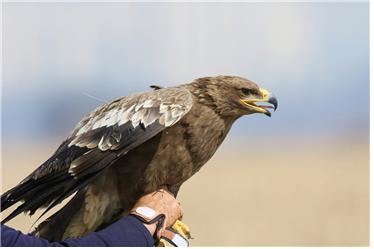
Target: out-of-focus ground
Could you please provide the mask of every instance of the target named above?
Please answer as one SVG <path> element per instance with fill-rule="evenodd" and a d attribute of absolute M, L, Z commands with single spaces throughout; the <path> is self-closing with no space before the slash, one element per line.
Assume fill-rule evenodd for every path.
<path fill-rule="evenodd" d="M 195 246 L 368 246 L 369 242 L 369 141 L 365 136 L 344 136 L 332 138 L 312 138 L 308 137 L 290 138 L 272 138 L 264 136 L 263 140 L 258 138 L 246 141 L 240 141 L 234 137 L 229 137 L 208 164 L 182 187 L 179 197 L 185 212 L 184 220 L 190 227 L 194 238 L 190 243 Z M 53 144 L 29 143 L 3 145 L 2 187 L 4 191 L 13 186 L 52 154 L 59 142 L 54 140 Z M 21 215 L 8 224 L 27 233 L 35 217 L 31 218 Z"/>

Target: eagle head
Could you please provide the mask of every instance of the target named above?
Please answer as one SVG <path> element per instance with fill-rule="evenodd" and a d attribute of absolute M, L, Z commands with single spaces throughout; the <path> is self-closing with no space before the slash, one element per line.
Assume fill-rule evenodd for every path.
<path fill-rule="evenodd" d="M 215 109 L 216 112 L 223 116 L 232 117 L 238 117 L 245 115 L 256 113 L 261 113 L 270 117 L 271 115 L 270 109 L 276 110 L 278 105 L 278 101 L 268 90 L 261 88 L 255 83 L 245 78 L 234 76 L 220 76 L 216 77 L 206 77 L 195 80 L 194 85 L 196 90 L 194 92 L 198 98 L 199 102 L 210 106 Z"/>

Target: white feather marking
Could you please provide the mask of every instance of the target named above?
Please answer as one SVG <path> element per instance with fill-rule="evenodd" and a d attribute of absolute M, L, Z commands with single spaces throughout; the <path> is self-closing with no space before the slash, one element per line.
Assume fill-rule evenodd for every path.
<path fill-rule="evenodd" d="M 68 172 L 72 175 L 75 175 L 74 170 L 78 165 L 73 163 L 72 163 L 70 167 L 69 168 Z"/>
<path fill-rule="evenodd" d="M 165 112 L 164 114 L 165 118 L 165 126 L 168 127 L 175 123 L 175 122 L 177 119 L 172 117 L 171 112 L 167 111 L 169 112 Z"/>
<path fill-rule="evenodd" d="M 163 103 L 161 103 L 160 108 L 160 113 L 166 113 L 164 112 L 168 111 L 169 107 L 170 106 Z"/>
<path fill-rule="evenodd" d="M 132 110 L 134 109 L 135 105 L 133 105 L 127 109 L 121 114 L 123 116 L 120 119 L 120 123 L 119 121 L 118 125 L 121 125 L 129 121 L 132 115 Z"/>
<path fill-rule="evenodd" d="M 109 118 L 107 119 L 105 125 L 107 126 L 105 127 L 113 126 L 116 122 L 117 124 L 118 109 L 114 109 L 112 110 L 107 114 Z"/>
<path fill-rule="evenodd" d="M 145 102 L 141 103 L 138 103 L 135 108 L 135 112 L 136 112 L 141 108 L 143 107 L 144 103 Z"/>
<path fill-rule="evenodd" d="M 181 105 L 179 104 L 172 104 L 171 103 L 170 108 L 181 108 Z"/>
<path fill-rule="evenodd" d="M 155 122 L 156 119 L 157 121 L 158 115 L 156 115 L 156 110 L 155 112 L 154 108 L 152 109 L 147 109 L 147 113 L 144 115 L 144 119 L 142 121 L 145 127 L 146 127 Z"/>
<path fill-rule="evenodd" d="M 98 148 L 103 151 L 107 150 L 108 148 L 107 144 L 104 144 L 104 136 L 102 136 L 102 139 L 101 137 L 100 141 L 98 145 Z"/>
<path fill-rule="evenodd" d="M 132 125 L 134 128 L 138 126 L 140 121 L 144 119 L 144 115 L 146 111 L 146 109 L 142 109 L 140 110 L 133 115 L 131 119 Z"/>
<path fill-rule="evenodd" d="M 107 114 L 104 115 L 104 116 L 99 119 L 94 121 L 92 128 L 92 130 L 105 126 L 105 124 L 106 120 L 105 122 L 106 116 Z"/>
<path fill-rule="evenodd" d="M 159 118 L 159 122 L 160 124 L 165 126 L 165 115 L 163 115 Z"/>
<path fill-rule="evenodd" d="M 76 174 L 74 171 L 79 165 L 75 159 L 71 164 L 69 168 L 68 173 L 73 176 L 77 175 Z M 87 152 L 85 152 L 82 156 L 86 155 L 91 152 L 89 151 Z"/>
<path fill-rule="evenodd" d="M 76 136 L 78 136 L 84 133 L 85 131 L 86 133 L 87 127 L 86 129 L 86 125 L 82 127 L 81 127 L 76 134 Z"/>
<path fill-rule="evenodd" d="M 144 108 L 148 108 L 153 107 L 153 101 L 150 99 L 148 99 L 144 102 L 143 107 Z"/>
<path fill-rule="evenodd" d="M 98 145 L 100 146 L 103 142 L 104 138 L 104 136 L 102 136 L 100 140 Z"/>
<path fill-rule="evenodd" d="M 122 120 L 123 114 L 125 111 L 125 109 L 119 109 L 117 112 L 115 123 L 117 123 L 117 124 Z"/>
<path fill-rule="evenodd" d="M 92 128 L 92 124 L 96 121 L 97 117 L 93 117 L 95 118 L 90 119 L 84 126 L 80 128 L 76 135 L 78 136 L 86 132 Z"/>

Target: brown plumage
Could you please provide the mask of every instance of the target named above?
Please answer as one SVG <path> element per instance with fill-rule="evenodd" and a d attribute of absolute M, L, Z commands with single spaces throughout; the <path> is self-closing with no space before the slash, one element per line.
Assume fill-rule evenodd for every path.
<path fill-rule="evenodd" d="M 39 208 L 44 207 L 48 210 L 72 194 L 77 192 L 71 201 L 60 210 L 37 227 L 36 233 L 42 237 L 53 240 L 80 236 L 108 225 L 131 208 L 135 201 L 142 195 L 164 186 L 176 195 L 182 183 L 198 171 L 213 155 L 226 136 L 235 120 L 244 115 L 255 113 L 262 113 L 270 116 L 269 106 L 256 105 L 257 102 L 270 102 L 276 109 L 277 101 L 268 92 L 247 79 L 231 76 L 203 77 L 191 83 L 169 88 L 154 87 L 154 91 L 143 93 L 121 98 L 97 108 L 82 119 L 67 139 L 62 143 L 53 156 L 33 172 L 19 184 L 1 196 L 2 211 L 20 201 L 24 201 L 5 221 L 9 220 L 25 210 L 32 214 Z"/>

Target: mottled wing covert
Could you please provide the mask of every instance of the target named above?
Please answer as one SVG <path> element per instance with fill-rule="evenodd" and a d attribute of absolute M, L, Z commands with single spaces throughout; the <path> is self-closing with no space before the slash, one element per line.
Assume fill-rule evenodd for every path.
<path fill-rule="evenodd" d="M 78 158 L 71 163 L 69 171 L 72 175 L 77 175 L 86 167 L 80 165 L 85 158 L 91 158 L 94 153 L 92 149 L 97 148 L 102 152 L 110 150 L 118 151 L 117 157 L 125 153 L 143 143 L 151 138 L 167 127 L 171 126 L 180 120 L 192 107 L 192 98 L 190 92 L 182 88 L 166 88 L 155 91 L 139 94 L 117 100 L 111 103 L 98 108 L 89 114 L 77 125 L 69 139 L 69 147 L 74 146 L 91 149 L 83 155 L 82 158 Z"/>

